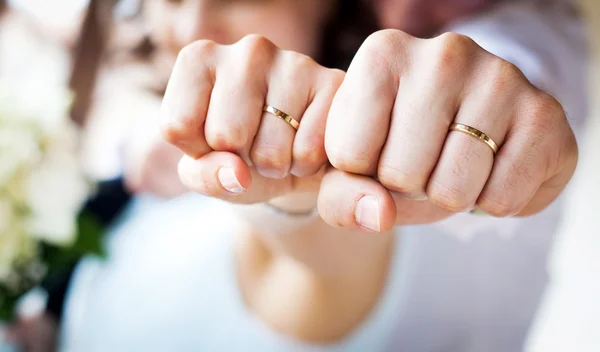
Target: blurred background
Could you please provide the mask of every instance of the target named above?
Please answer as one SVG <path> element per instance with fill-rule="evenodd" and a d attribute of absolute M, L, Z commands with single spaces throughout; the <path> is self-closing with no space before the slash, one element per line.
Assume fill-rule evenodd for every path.
<path fill-rule="evenodd" d="M 147 30 L 136 18 L 140 0 L 124 2 L 114 6 L 114 0 L 95 1 L 91 5 L 88 0 L 8 0 L 0 22 L 0 79 L 17 79 L 32 75 L 31 67 L 39 67 L 35 71 L 36 79 L 66 85 L 76 94 L 70 117 L 83 129 L 81 152 L 85 172 L 98 182 L 101 190 L 109 190 L 110 200 L 102 199 L 90 205 L 100 216 L 100 221 L 109 222 L 129 200 L 129 191 L 113 181 L 121 176 L 127 159 L 122 153 L 123 143 L 137 116 L 148 118 L 156 114 L 159 98 L 169 74 L 165 58 L 152 54 L 150 44 L 143 39 Z M 528 339 L 527 350 L 536 352 L 555 351 L 600 351 L 600 214 L 597 202 L 600 197 L 600 121 L 600 98 L 600 0 L 581 0 L 580 5 L 588 26 L 593 58 L 590 66 L 591 108 L 585 131 L 579 168 L 567 194 L 567 215 L 563 221 L 548 265 L 551 281 Z M 48 305 L 58 313 L 64 308 L 43 294 L 34 297 L 21 306 L 24 313 L 34 316 L 41 305 Z M 60 296 L 67 290 L 66 284 L 59 279 L 48 284 L 49 289 Z M 31 334 L 46 335 L 54 327 L 31 327 Z M 131 147 L 132 153 L 143 152 L 145 145 Z M 9 345 L 0 338 L 0 352 Z"/>

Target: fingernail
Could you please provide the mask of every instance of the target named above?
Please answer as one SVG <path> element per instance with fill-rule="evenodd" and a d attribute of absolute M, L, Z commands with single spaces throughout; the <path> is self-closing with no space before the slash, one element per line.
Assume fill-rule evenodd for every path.
<path fill-rule="evenodd" d="M 356 221 L 362 226 L 373 231 L 380 232 L 380 213 L 379 198 L 372 196 L 363 196 L 358 202 L 356 207 L 355 214 Z"/>
<path fill-rule="evenodd" d="M 236 194 L 240 194 L 245 192 L 245 188 L 241 184 L 237 178 L 235 174 L 233 169 L 229 167 L 222 167 L 218 172 L 218 177 L 221 184 L 225 189 L 232 193 Z"/>

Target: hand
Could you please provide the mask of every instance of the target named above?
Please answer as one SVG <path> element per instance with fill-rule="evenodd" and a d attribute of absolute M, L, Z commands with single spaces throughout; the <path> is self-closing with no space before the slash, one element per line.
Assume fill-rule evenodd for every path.
<path fill-rule="evenodd" d="M 182 156 L 181 151 L 163 140 L 155 124 L 140 123 L 130 135 L 130 139 L 125 146 L 125 163 L 124 179 L 129 191 L 140 193 L 150 193 L 157 196 L 165 198 L 170 198 L 178 196 L 187 192 L 187 188 L 181 183 L 177 171 L 177 165 Z"/>
<path fill-rule="evenodd" d="M 553 98 L 534 87 L 515 66 L 485 51 L 468 38 L 457 34 L 445 34 L 439 37 L 425 40 L 414 38 L 400 31 L 386 30 L 373 34 L 359 50 L 333 102 L 326 126 L 325 146 L 328 158 L 333 167 L 324 178 L 319 196 L 319 211 L 324 220 L 334 226 L 380 231 L 387 231 L 396 224 L 410 224 L 432 222 L 458 212 L 468 211 L 476 207 L 493 216 L 529 215 L 541 211 L 558 196 L 573 174 L 577 161 L 577 145 L 561 105 Z M 456 121 L 484 132 L 501 147 L 497 155 L 481 140 L 460 132 L 449 132 L 449 126 Z"/>
<path fill-rule="evenodd" d="M 188 46 L 182 50 L 175 65 L 162 105 L 162 129 L 164 138 L 186 154 L 179 164 L 179 174 L 184 184 L 194 191 L 233 202 L 246 203 L 264 202 L 294 192 L 317 191 L 320 177 L 317 173 L 327 161 L 323 144 L 326 120 L 333 97 L 344 77 L 344 72 L 323 68 L 307 56 L 279 49 L 263 37 L 250 35 L 234 45 L 222 46 L 210 41 L 199 41 Z M 266 103 L 286 112 L 301 123 L 298 131 L 279 118 L 262 112 Z"/>

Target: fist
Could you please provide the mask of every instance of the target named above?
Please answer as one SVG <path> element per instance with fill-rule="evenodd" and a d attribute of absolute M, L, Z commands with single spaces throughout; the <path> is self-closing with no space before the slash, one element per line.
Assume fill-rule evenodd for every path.
<path fill-rule="evenodd" d="M 324 148 L 325 124 L 332 100 L 344 77 L 344 72 L 324 68 L 308 57 L 297 53 L 281 50 L 261 36 L 248 36 L 234 45 L 222 46 L 210 41 L 198 41 L 184 48 L 179 55 L 169 82 L 161 109 L 163 137 L 186 154 L 179 164 L 179 174 L 184 184 L 196 192 L 234 202 L 245 203 L 263 202 L 294 192 L 318 191 L 318 172 L 327 161 Z M 300 123 L 298 130 L 284 120 L 263 111 L 265 104 L 283 110 Z"/>
<path fill-rule="evenodd" d="M 540 211 L 556 198 L 573 174 L 577 161 L 577 145 L 561 105 L 549 95 L 535 88 L 515 66 L 485 51 L 468 38 L 457 34 L 445 34 L 433 39 L 417 39 L 399 31 L 386 30 L 373 34 L 360 49 L 334 99 L 327 121 L 325 139 L 326 154 L 332 166 L 323 181 L 319 198 L 319 212 L 330 225 L 384 232 L 396 224 L 412 224 L 436 221 L 454 213 L 469 211 L 476 207 L 493 216 L 528 215 Z M 449 130 L 453 123 L 464 124 L 484 133 L 500 147 L 497 155 L 484 141 L 462 132 Z"/>

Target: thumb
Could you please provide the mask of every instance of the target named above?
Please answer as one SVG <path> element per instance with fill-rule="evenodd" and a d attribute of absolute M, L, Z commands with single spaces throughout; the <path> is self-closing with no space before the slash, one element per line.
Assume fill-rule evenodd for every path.
<path fill-rule="evenodd" d="M 281 179 L 268 179 L 260 175 L 254 168 L 250 168 L 240 156 L 229 152 L 211 152 L 196 160 L 185 155 L 181 160 L 178 167 L 180 178 L 183 184 L 191 190 L 208 196 L 218 198 L 229 202 L 250 204 L 264 202 L 280 196 L 290 191 L 293 185 L 292 176 Z"/>
<path fill-rule="evenodd" d="M 353 174 L 330 168 L 326 174 L 321 184 L 318 202 L 319 213 L 325 222 L 332 226 L 361 230 L 369 232 L 386 232 L 393 228 L 396 218 L 396 206 L 393 198 L 389 191 L 373 178 Z"/>

